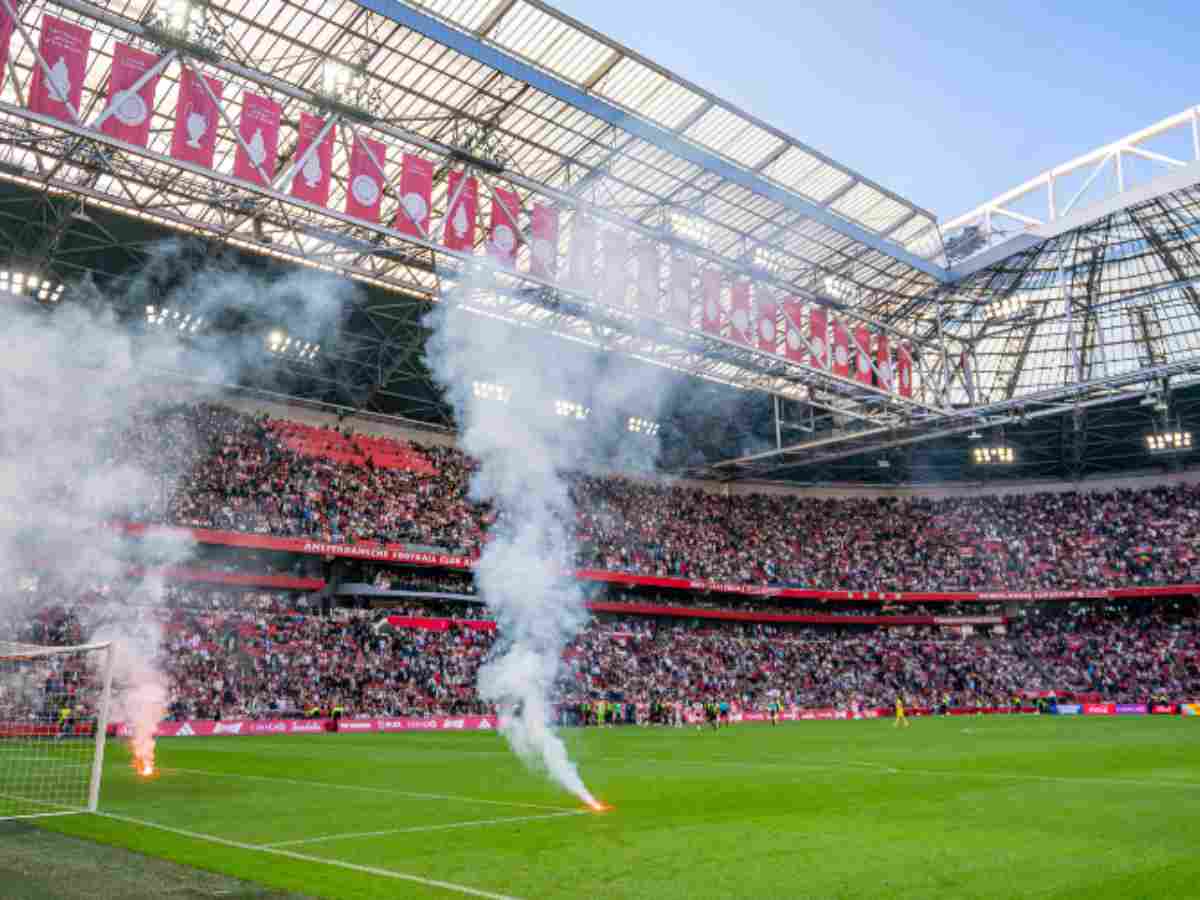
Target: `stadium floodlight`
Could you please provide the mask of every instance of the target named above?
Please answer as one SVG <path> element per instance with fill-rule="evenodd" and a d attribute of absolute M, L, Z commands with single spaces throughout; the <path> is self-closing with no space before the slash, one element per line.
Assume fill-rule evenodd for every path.
<path fill-rule="evenodd" d="M 301 362 L 311 362 L 320 353 L 321 345 L 290 336 L 285 332 L 279 329 L 274 329 L 265 337 L 265 344 L 268 352 L 273 355 Z"/>
<path fill-rule="evenodd" d="M 108 643 L 54 648 L 0 641 L 0 695 L 3 699 L 4 727 L 0 731 L 0 820 L 36 818 L 97 811 L 112 685 L 113 647 Z"/>
<path fill-rule="evenodd" d="M 1178 430 L 1155 432 L 1147 435 L 1145 439 L 1147 449 L 1153 454 L 1181 453 L 1193 450 L 1193 437 L 1191 431 Z"/>
<path fill-rule="evenodd" d="M 27 297 L 46 305 L 53 305 L 61 301 L 65 288 L 63 284 L 35 273 L 29 273 L 19 270 L 0 270 L 0 290 L 22 297 Z"/>
<path fill-rule="evenodd" d="M 473 394 L 476 399 L 497 401 L 503 403 L 510 403 L 512 391 L 508 386 L 488 382 L 474 381 L 472 385 Z"/>
<path fill-rule="evenodd" d="M 846 279 L 831 274 L 826 276 L 823 283 L 825 292 L 834 298 L 843 301 L 852 299 L 855 293 L 855 286 Z"/>
<path fill-rule="evenodd" d="M 555 411 L 558 416 L 566 418 L 573 418 L 579 420 L 586 420 L 590 414 L 590 408 L 586 407 L 581 404 L 565 400 L 555 400 Z"/>
<path fill-rule="evenodd" d="M 992 319 L 1004 319 L 1016 317 L 1025 311 L 1026 301 L 1022 298 L 1014 296 L 1009 296 L 990 303 L 987 307 L 987 316 Z"/>
<path fill-rule="evenodd" d="M 755 247 L 753 262 L 755 266 L 774 276 L 779 276 L 796 265 L 787 256 L 780 251 L 763 246 Z"/>
<path fill-rule="evenodd" d="M 679 210 L 670 212 L 668 220 L 671 231 L 683 238 L 703 246 L 707 246 L 712 232 L 711 226 L 706 220 L 695 214 Z"/>
<path fill-rule="evenodd" d="M 354 79 L 354 72 L 351 67 L 335 59 L 326 59 L 322 65 L 322 90 L 328 96 L 337 98 L 346 94 L 350 88 Z"/>
<path fill-rule="evenodd" d="M 182 37 L 186 37 L 190 29 L 190 24 L 193 10 L 191 0 L 163 0 L 158 4 L 157 17 L 163 28 L 175 35 Z"/>
<path fill-rule="evenodd" d="M 968 440 L 975 441 L 982 439 L 982 435 L 977 429 L 973 429 L 967 436 Z"/>
<path fill-rule="evenodd" d="M 648 436 L 655 436 L 659 431 L 661 424 L 655 421 L 640 417 L 629 417 L 627 421 L 627 430 L 632 433 Z"/>
<path fill-rule="evenodd" d="M 175 310 L 165 307 L 156 307 L 152 305 L 146 305 L 146 321 L 147 325 L 188 334 L 197 332 L 204 325 L 204 319 L 199 316 L 179 310 Z"/>
<path fill-rule="evenodd" d="M 1002 445 L 986 446 L 973 448 L 971 452 L 971 458 L 974 463 L 983 465 L 1000 464 L 1012 464 L 1015 460 L 1015 454 L 1012 446 Z"/>

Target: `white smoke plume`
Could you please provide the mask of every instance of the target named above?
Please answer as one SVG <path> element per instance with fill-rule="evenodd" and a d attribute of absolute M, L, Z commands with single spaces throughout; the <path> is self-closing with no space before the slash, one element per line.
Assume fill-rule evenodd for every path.
<path fill-rule="evenodd" d="M 497 518 L 474 572 L 479 594 L 497 616 L 500 644 L 479 675 L 479 695 L 499 708 L 501 731 L 524 762 L 539 769 L 590 805 L 596 805 L 553 726 L 555 681 L 564 674 L 563 650 L 588 619 L 584 598 L 574 578 L 575 512 L 567 481 L 569 473 L 611 465 L 646 468 L 655 456 L 658 441 L 627 432 L 628 415 L 653 416 L 671 388 L 671 379 L 603 352 L 595 352 L 478 314 L 479 305 L 487 302 L 487 288 L 477 286 L 461 289 L 429 316 L 428 364 L 455 409 L 460 431 L 459 446 L 479 463 L 472 484 L 472 498 L 493 503 Z M 590 411 L 586 420 L 558 413 L 557 402 L 574 403 Z"/>
<path fill-rule="evenodd" d="M 153 764 L 153 733 L 167 709 L 167 681 L 160 664 L 164 584 L 153 574 L 127 581 L 131 572 L 184 562 L 191 553 L 191 541 L 168 529 L 152 529 L 141 542 L 129 542 L 111 525 L 162 507 L 168 473 L 154 455 L 153 441 L 143 448 L 125 439 L 130 432 L 153 430 L 153 414 L 182 399 L 200 400 L 207 392 L 191 386 L 183 397 L 162 373 L 182 370 L 201 371 L 217 382 L 235 382 L 253 356 L 262 361 L 261 337 L 256 348 L 240 336 L 224 343 L 211 341 L 202 355 L 180 341 L 180 329 L 149 328 L 142 334 L 116 311 L 135 309 L 134 321 L 142 319 L 142 304 L 180 304 L 211 318 L 230 308 L 276 309 L 278 317 L 330 337 L 337 324 L 337 312 L 355 290 L 346 282 L 307 273 L 272 278 L 225 263 L 212 264 L 185 244 L 170 243 L 157 248 L 142 271 L 102 292 L 88 280 L 75 286 L 57 309 L 46 310 L 23 298 L 0 296 L 0 568 L 8 582 L 0 588 L 0 638 L 18 634 L 38 609 L 55 604 L 72 608 L 90 640 L 115 642 L 114 717 L 131 725 L 135 750 L 141 762 Z M 15 590 L 17 579 L 37 576 L 39 590 Z M 187 458 L 186 448 L 175 448 L 174 458 Z"/>

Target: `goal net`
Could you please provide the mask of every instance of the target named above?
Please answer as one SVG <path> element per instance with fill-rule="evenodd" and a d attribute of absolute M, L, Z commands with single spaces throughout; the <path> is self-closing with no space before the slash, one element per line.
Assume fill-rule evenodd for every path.
<path fill-rule="evenodd" d="M 95 811 L 98 803 L 112 676 L 112 649 L 109 643 L 68 647 L 46 647 L 0 641 L 0 819 L 31 818 Z"/>

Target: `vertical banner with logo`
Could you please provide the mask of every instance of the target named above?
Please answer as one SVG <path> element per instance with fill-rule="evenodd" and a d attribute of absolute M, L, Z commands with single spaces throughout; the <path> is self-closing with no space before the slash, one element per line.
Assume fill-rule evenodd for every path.
<path fill-rule="evenodd" d="M 234 168 L 235 177 L 266 187 L 275 176 L 277 160 L 278 140 L 281 118 L 281 106 L 272 99 L 246 91 L 242 97 L 242 106 L 238 131 L 249 152 L 239 144 L 235 155 Z"/>
<path fill-rule="evenodd" d="M 600 298 L 606 304 L 620 308 L 624 307 L 628 290 L 627 270 L 629 250 L 625 233 L 617 230 L 608 230 L 602 236 L 603 252 L 603 268 Z"/>
<path fill-rule="evenodd" d="M 453 250 L 470 252 L 474 249 L 477 212 L 477 182 L 475 178 L 467 177 L 463 172 L 451 171 L 448 178 L 446 201 L 448 205 L 453 203 L 453 207 L 447 209 L 443 240 L 446 247 Z"/>
<path fill-rule="evenodd" d="M 892 391 L 893 370 L 888 336 L 884 334 L 879 334 L 876 339 L 876 366 L 878 377 L 877 383 L 880 388 L 886 391 Z"/>
<path fill-rule="evenodd" d="M 758 349 L 774 354 L 778 352 L 778 335 L 777 322 L 779 310 L 775 300 L 763 298 L 757 305 L 757 327 Z"/>
<path fill-rule="evenodd" d="M 702 330 L 707 334 L 719 336 L 721 332 L 722 322 L 722 313 L 720 301 L 722 286 L 722 278 L 720 270 L 713 268 L 705 268 L 701 274 Z"/>
<path fill-rule="evenodd" d="M 806 360 L 806 346 L 802 330 L 802 325 L 804 317 L 804 307 L 802 301 L 793 297 L 785 300 L 782 305 L 784 324 L 784 354 L 790 361 L 802 363 Z"/>
<path fill-rule="evenodd" d="M 531 218 L 530 274 L 553 282 L 557 277 L 557 260 L 559 241 L 559 212 L 557 208 L 543 204 L 538 204 L 533 207 Z"/>
<path fill-rule="evenodd" d="M 39 45 L 39 52 L 49 68 L 49 77 L 40 63 L 34 63 L 28 102 L 31 111 L 73 123 L 78 121 L 79 110 L 86 73 L 87 59 L 90 49 L 91 32 L 87 28 L 44 14 Z"/>
<path fill-rule="evenodd" d="M 832 370 L 834 374 L 843 377 L 849 377 L 851 356 L 850 349 L 849 335 L 845 322 L 836 318 L 833 322 Z"/>
<path fill-rule="evenodd" d="M 330 195 L 332 159 L 336 127 L 330 127 L 319 145 L 313 146 L 325 125 L 323 118 L 307 113 L 301 113 L 296 159 L 302 162 L 294 175 L 291 192 L 297 199 L 320 206 L 326 206 Z"/>
<path fill-rule="evenodd" d="M 432 161 L 407 153 L 403 154 L 400 185 L 401 199 L 392 227 L 401 233 L 425 239 L 430 239 L 431 198 L 434 167 Z"/>
<path fill-rule="evenodd" d="M 668 318 L 675 324 L 683 328 L 689 327 L 694 266 L 691 257 L 676 254 L 671 260 Z"/>
<path fill-rule="evenodd" d="M 897 349 L 896 363 L 897 369 L 896 376 L 898 380 L 898 392 L 902 397 L 909 398 L 913 397 L 913 364 L 911 350 L 908 344 L 902 342 Z"/>
<path fill-rule="evenodd" d="M 733 341 L 748 346 L 753 345 L 753 323 L 750 282 L 741 278 L 732 284 L 731 291 L 731 304 L 730 319 L 732 326 L 729 337 Z"/>
<path fill-rule="evenodd" d="M 489 237 L 487 249 L 489 255 L 497 264 L 506 268 L 514 268 L 519 243 L 520 199 L 515 192 L 495 187 L 492 190 Z"/>
<path fill-rule="evenodd" d="M 3 87 L 7 73 L 7 67 L 10 51 L 12 36 L 15 29 L 15 22 L 4 7 L 0 4 L 0 88 Z M 16 0 L 8 0 L 12 8 L 19 15 L 20 3 Z"/>
<path fill-rule="evenodd" d="M 597 232 L 595 222 L 577 210 L 572 219 L 571 226 L 571 238 L 568 247 L 567 285 L 575 290 L 594 293 L 598 299 L 607 302 L 603 287 L 595 288 L 595 267 Z"/>
<path fill-rule="evenodd" d="M 385 179 L 387 149 L 385 143 L 355 134 L 350 160 L 349 182 L 346 193 L 346 214 L 371 222 L 379 222 Z"/>
<path fill-rule="evenodd" d="M 809 338 L 810 356 L 810 366 L 821 369 L 828 369 L 829 365 L 827 314 L 823 307 L 813 306 L 810 311 L 810 333 Z"/>
<path fill-rule="evenodd" d="M 866 326 L 858 326 L 854 331 L 854 343 L 852 356 L 854 360 L 854 376 L 861 384 L 872 384 L 872 374 L 870 360 L 870 334 Z"/>
<path fill-rule="evenodd" d="M 150 77 L 136 93 L 132 89 L 139 79 L 159 62 L 159 57 L 151 53 L 133 48 L 123 43 L 115 43 L 113 51 L 113 59 L 109 80 L 108 105 L 110 110 L 100 126 L 102 132 L 119 140 L 142 147 L 147 146 L 155 97 L 158 75 Z"/>
<path fill-rule="evenodd" d="M 213 166 L 218 123 L 220 115 L 216 105 L 202 86 L 207 84 L 216 100 L 221 100 L 224 86 L 222 82 L 207 76 L 202 76 L 185 67 L 180 76 L 178 101 L 172 141 L 171 155 L 176 159 L 209 168 Z"/>
<path fill-rule="evenodd" d="M 637 279 L 636 308 L 642 315 L 655 316 L 659 315 L 660 275 L 660 262 L 657 244 L 648 241 L 637 245 Z"/>

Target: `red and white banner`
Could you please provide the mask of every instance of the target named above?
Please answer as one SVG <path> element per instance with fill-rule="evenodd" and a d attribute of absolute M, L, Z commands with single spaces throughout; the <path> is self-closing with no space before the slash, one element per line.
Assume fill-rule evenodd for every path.
<path fill-rule="evenodd" d="M 220 102 L 224 86 L 222 82 L 211 77 L 198 75 L 190 69 L 184 69 L 180 77 L 176 118 L 173 132 L 171 154 L 175 159 L 209 168 L 213 166 L 218 124 L 221 116 L 213 98 Z M 203 87 L 207 84 L 212 96 Z"/>
<path fill-rule="evenodd" d="M 620 308 L 624 307 L 628 291 L 628 242 L 624 232 L 609 230 L 604 233 L 602 238 L 603 248 L 603 280 L 599 298 L 606 304 Z"/>
<path fill-rule="evenodd" d="M 721 332 L 723 318 L 720 300 L 722 285 L 722 279 L 721 272 L 714 268 L 705 268 L 701 274 L 701 299 L 702 307 L 701 318 L 702 330 L 707 334 L 719 336 Z"/>
<path fill-rule="evenodd" d="M 113 61 L 109 78 L 108 105 L 107 114 L 100 126 L 101 131 L 110 136 L 134 145 L 145 147 L 148 141 L 158 79 L 158 74 L 151 77 L 135 92 L 132 87 L 160 61 L 155 54 L 133 48 L 123 43 L 115 43 L 113 51 Z"/>
<path fill-rule="evenodd" d="M 642 242 L 637 249 L 637 277 L 636 308 L 642 315 L 653 316 L 659 315 L 660 273 L 660 261 L 657 245 L 652 242 Z"/>
<path fill-rule="evenodd" d="M 893 369 L 888 335 L 884 334 L 877 335 L 875 348 L 878 385 L 882 390 L 892 391 Z"/>
<path fill-rule="evenodd" d="M 753 330 L 754 325 L 751 300 L 751 287 L 749 281 L 742 279 L 734 282 L 731 288 L 731 302 L 730 321 L 732 325 L 729 336 L 730 340 L 748 346 L 753 344 Z"/>
<path fill-rule="evenodd" d="M 581 213 L 576 212 L 572 219 L 572 230 L 568 253 L 568 284 L 572 289 L 584 292 L 593 291 L 597 234 L 597 229 L 594 221 Z M 596 291 L 597 299 L 611 303 L 607 298 L 606 291 L 603 287 Z M 605 235 L 605 248 L 607 252 L 608 235 Z"/>
<path fill-rule="evenodd" d="M 531 218 L 530 274 L 553 282 L 557 277 L 557 261 L 559 241 L 559 213 L 558 208 L 543 204 L 538 204 L 533 207 Z"/>
<path fill-rule="evenodd" d="M 496 620 L 458 619 L 411 616 L 388 616 L 387 621 L 388 625 L 397 629 L 407 629 L 443 632 L 455 627 L 465 628 L 474 631 L 492 632 L 497 630 Z"/>
<path fill-rule="evenodd" d="M 320 206 L 327 206 L 332 179 L 332 157 L 336 126 L 330 127 L 319 144 L 314 145 L 326 123 L 323 118 L 303 112 L 300 117 L 299 134 L 296 159 L 301 162 L 293 178 L 291 193 L 298 199 Z"/>
<path fill-rule="evenodd" d="M 234 168 L 235 177 L 264 186 L 269 186 L 276 173 L 278 142 L 281 119 L 281 106 L 272 99 L 246 91 L 242 97 L 242 107 L 238 131 L 249 152 L 239 144 L 235 155 Z"/>
<path fill-rule="evenodd" d="M 908 344 L 902 343 L 897 347 L 896 368 L 896 374 L 898 382 L 898 392 L 902 397 L 911 398 L 913 394 L 913 365 L 911 351 Z"/>
<path fill-rule="evenodd" d="M 0 4 L 0 88 L 2 88 L 7 74 L 7 65 L 11 44 L 11 40 L 15 27 L 14 21 L 2 4 Z M 19 14 L 20 6 L 19 0 L 9 0 L 12 9 Z"/>
<path fill-rule="evenodd" d="M 829 356 L 827 318 L 826 310 L 822 307 L 814 306 L 810 311 L 810 328 L 809 343 L 811 359 L 809 364 L 815 368 L 824 369 L 829 368 Z"/>
<path fill-rule="evenodd" d="M 1087 703 L 1083 705 L 1083 711 L 1084 715 L 1096 715 L 1111 716 L 1116 714 L 1116 705 L 1112 703 Z"/>
<path fill-rule="evenodd" d="M 73 123 L 79 121 L 80 106 L 90 48 L 91 31 L 79 25 L 48 15 L 43 15 L 39 51 L 49 69 L 48 77 L 43 66 L 35 62 L 29 92 L 28 104 L 31 111 Z"/>
<path fill-rule="evenodd" d="M 512 191 L 495 187 L 492 189 L 489 232 L 487 247 L 488 255 L 500 266 L 511 269 L 515 266 L 516 256 L 520 241 L 520 231 L 519 226 L 521 207 L 519 195 Z"/>
<path fill-rule="evenodd" d="M 690 256 L 676 255 L 671 258 L 670 285 L 667 318 L 682 328 L 688 328 L 690 324 L 692 284 L 695 266 Z"/>
<path fill-rule="evenodd" d="M 474 249 L 477 214 L 478 191 L 477 180 L 459 171 L 451 171 L 448 178 L 447 193 L 447 204 L 453 204 L 447 211 L 443 240 L 446 247 L 450 249 L 469 253 Z"/>
<path fill-rule="evenodd" d="M 350 160 L 349 180 L 346 192 L 346 214 L 375 223 L 380 221 L 381 204 L 386 183 L 387 146 L 382 142 L 355 134 Z"/>
<path fill-rule="evenodd" d="M 758 348 L 762 351 L 774 354 L 778 352 L 778 327 L 777 322 L 779 311 L 778 305 L 774 300 L 762 299 L 757 306 L 757 330 Z"/>
<path fill-rule="evenodd" d="M 848 329 L 843 321 L 836 319 L 833 322 L 832 370 L 833 374 L 843 377 L 849 377 L 851 358 Z"/>
<path fill-rule="evenodd" d="M 870 359 L 870 334 L 865 326 L 858 326 L 854 331 L 854 340 L 851 347 L 851 354 L 854 365 L 853 375 L 856 380 L 867 385 L 872 384 L 872 373 Z"/>
<path fill-rule="evenodd" d="M 787 359 L 799 363 L 805 363 L 807 356 L 807 348 L 803 333 L 804 305 L 799 299 L 789 298 L 783 302 L 782 306 L 784 319 L 784 333 L 785 343 L 784 352 Z"/>
<path fill-rule="evenodd" d="M 403 155 L 400 185 L 401 198 L 392 227 L 401 233 L 429 240 L 431 209 L 432 182 L 434 169 L 433 162 L 424 158 L 407 153 Z"/>

